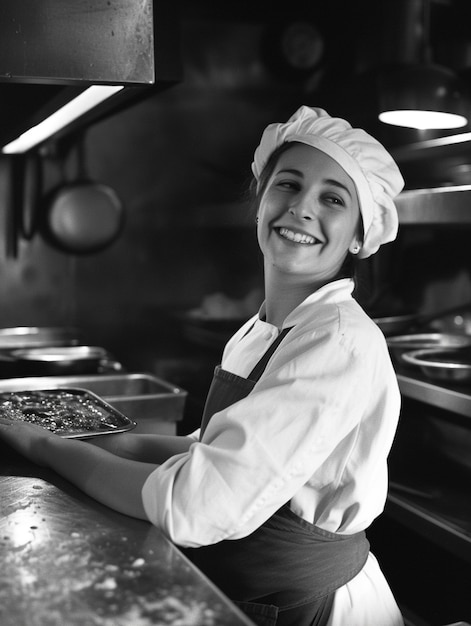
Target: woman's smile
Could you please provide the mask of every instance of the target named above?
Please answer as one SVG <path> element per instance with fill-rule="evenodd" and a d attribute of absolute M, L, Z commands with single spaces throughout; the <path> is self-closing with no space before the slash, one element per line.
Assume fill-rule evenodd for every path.
<path fill-rule="evenodd" d="M 285 227 L 279 227 L 274 229 L 281 237 L 295 243 L 303 245 L 313 245 L 320 242 L 319 240 L 308 234 L 290 229 Z"/>

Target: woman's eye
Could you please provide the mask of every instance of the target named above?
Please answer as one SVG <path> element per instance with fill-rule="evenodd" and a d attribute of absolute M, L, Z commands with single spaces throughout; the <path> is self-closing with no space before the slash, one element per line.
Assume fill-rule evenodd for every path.
<path fill-rule="evenodd" d="M 326 197 L 325 195 L 325 200 L 329 203 L 338 206 L 345 206 L 345 203 L 342 198 L 336 195 L 327 195 Z"/>
<path fill-rule="evenodd" d="M 282 180 L 277 182 L 277 187 L 278 187 L 290 190 L 297 190 L 301 187 L 297 181 L 289 180 Z"/>

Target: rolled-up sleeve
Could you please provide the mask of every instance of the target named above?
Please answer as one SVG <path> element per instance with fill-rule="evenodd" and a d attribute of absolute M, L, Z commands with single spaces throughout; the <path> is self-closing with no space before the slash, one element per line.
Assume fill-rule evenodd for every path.
<path fill-rule="evenodd" d="M 339 328 L 337 322 L 325 327 L 291 331 L 271 360 L 265 373 L 248 397 L 215 414 L 210 421 L 202 442 L 195 440 L 188 452 L 171 458 L 150 475 L 141 492 L 148 520 L 162 529 L 176 544 L 191 547 L 213 544 L 224 539 L 236 539 L 250 534 L 300 490 L 314 484 L 317 495 L 325 487 L 335 490 L 349 474 L 348 463 L 359 464 L 356 456 L 375 440 L 378 444 L 378 459 L 384 459 L 392 440 L 395 424 L 387 426 L 386 417 L 397 412 L 397 390 L 393 382 L 394 375 L 381 339 L 368 325 L 359 329 Z"/>

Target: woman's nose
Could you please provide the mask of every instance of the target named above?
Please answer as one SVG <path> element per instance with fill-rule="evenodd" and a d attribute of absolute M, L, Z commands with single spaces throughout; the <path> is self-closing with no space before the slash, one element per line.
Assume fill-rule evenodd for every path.
<path fill-rule="evenodd" d="M 316 218 L 316 212 L 314 206 L 310 203 L 303 202 L 299 202 L 294 204 L 289 207 L 288 212 L 295 217 L 302 220 L 309 221 Z"/>

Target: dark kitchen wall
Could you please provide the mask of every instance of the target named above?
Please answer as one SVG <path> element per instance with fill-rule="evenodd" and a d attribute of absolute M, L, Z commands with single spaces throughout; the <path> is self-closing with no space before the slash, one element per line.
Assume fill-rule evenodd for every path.
<path fill-rule="evenodd" d="M 126 207 L 126 227 L 120 240 L 105 254 L 80 260 L 77 265 L 77 316 L 94 336 L 120 348 L 120 344 L 151 341 L 158 351 L 166 351 L 165 343 L 178 339 L 180 328 L 175 313 L 199 306 L 205 296 L 221 292 L 231 299 L 240 299 L 261 284 L 261 268 L 255 237 L 255 221 L 245 198 L 254 147 L 266 123 L 287 115 L 301 101 L 299 84 L 286 83 L 269 74 L 259 57 L 263 26 L 253 23 L 190 19 L 182 22 L 183 81 L 165 92 L 91 129 L 87 137 L 87 151 L 90 173 L 117 189 Z"/>

